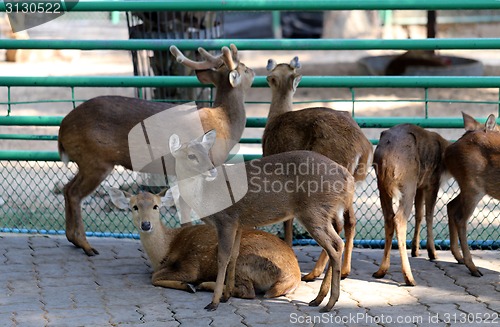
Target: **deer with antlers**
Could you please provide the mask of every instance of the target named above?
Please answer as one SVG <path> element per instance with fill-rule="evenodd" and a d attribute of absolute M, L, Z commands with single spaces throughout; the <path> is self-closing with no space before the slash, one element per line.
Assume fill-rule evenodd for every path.
<path fill-rule="evenodd" d="M 273 59 L 269 59 L 267 67 L 268 73 L 267 80 L 272 92 L 272 99 L 267 121 L 262 140 L 264 156 L 295 150 L 307 150 L 314 151 L 326 156 L 341 165 L 347 168 L 357 182 L 365 180 L 372 161 L 373 147 L 349 113 L 322 107 L 306 108 L 292 112 L 293 96 L 302 76 L 295 71 L 301 67 L 298 57 L 294 57 L 289 64 L 283 63 L 277 64 Z M 351 265 L 351 254 L 354 240 L 356 219 L 353 207 L 351 204 L 346 210 L 344 217 L 344 228 L 346 239 L 344 259 L 342 267 L 342 277 L 344 278 L 350 273 Z M 301 279 L 308 281 L 313 280 L 322 273 L 326 265 L 327 255 L 323 250 L 313 270 Z M 290 245 L 292 244 L 293 230 L 293 218 L 285 222 L 285 241 Z"/>
<path fill-rule="evenodd" d="M 445 161 L 448 169 L 459 185 L 460 192 L 447 206 L 450 236 L 450 248 L 457 262 L 465 264 L 473 276 L 479 277 L 483 275 L 473 262 L 467 241 L 467 222 L 478 203 L 484 196 L 488 195 L 500 201 L 500 129 L 493 114 L 488 117 L 485 124 L 480 123 L 470 116 L 463 112 L 464 125 L 466 132 L 461 138 L 447 148 L 445 155 Z M 460 253 L 458 242 L 459 240 L 463 256 Z"/>
<path fill-rule="evenodd" d="M 58 139 L 58 147 L 61 158 L 66 164 L 72 159 L 78 166 L 78 171 L 74 178 L 65 185 L 64 190 L 67 239 L 90 256 L 98 254 L 97 250 L 90 245 L 86 238 L 81 212 L 81 201 L 93 191 L 110 173 L 116 164 L 133 170 L 130 153 L 128 135 L 131 129 L 153 115 L 172 108 L 172 104 L 154 102 L 133 98 L 117 96 L 101 96 L 89 100 L 81 104 L 67 115 L 61 122 Z M 205 84 L 214 84 L 217 90 L 213 107 L 200 108 L 197 112 L 203 129 L 207 131 L 213 129 L 217 130 L 218 135 L 217 144 L 211 154 L 215 163 L 220 164 L 224 162 L 230 150 L 239 140 L 245 127 L 246 119 L 244 100 L 246 91 L 250 88 L 254 77 L 254 72 L 239 61 L 236 45 L 229 48 L 223 46 L 221 55 L 215 56 L 201 48 L 197 49 L 205 61 L 198 62 L 187 59 L 174 45 L 169 49 L 179 62 L 195 70 L 198 80 Z"/>

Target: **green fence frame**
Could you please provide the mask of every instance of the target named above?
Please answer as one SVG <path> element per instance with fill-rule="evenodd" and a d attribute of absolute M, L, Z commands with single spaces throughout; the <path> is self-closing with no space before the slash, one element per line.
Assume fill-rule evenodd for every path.
<path fill-rule="evenodd" d="M 193 50 L 201 46 L 210 50 L 220 49 L 224 45 L 235 43 L 240 50 L 365 50 L 369 49 L 388 50 L 432 49 L 462 49 L 483 50 L 500 49 L 500 38 L 476 39 L 451 39 L 399 40 L 308 39 L 280 40 L 269 39 L 259 40 L 67 40 L 0 40 L 0 47 L 6 49 L 69 49 L 92 50 L 164 50 L 174 43 L 182 50 Z M 162 10 L 179 11 L 193 10 L 200 11 L 238 11 L 261 10 L 270 11 L 293 10 L 399 10 L 414 9 L 431 10 L 466 9 L 500 9 L 500 1 L 494 0 L 358 0 L 320 0 L 316 1 L 290 0 L 248 1 L 226 0 L 222 1 L 206 0 L 183 1 L 185 0 L 121 1 L 80 1 L 71 11 L 158 11 Z M 341 87 L 350 89 L 371 87 L 404 88 L 495 88 L 500 89 L 500 77 L 384 77 L 360 77 L 304 76 L 299 87 Z M 4 76 L 0 79 L 0 87 L 7 87 L 10 92 L 10 87 L 27 86 L 37 87 L 42 86 L 81 87 L 97 87 L 101 86 L 130 87 L 174 86 L 181 87 L 197 87 L 201 85 L 194 77 L 28 77 Z M 422 118 L 410 117 L 388 118 L 368 118 L 354 117 L 362 128 L 388 128 L 400 123 L 407 122 L 430 128 L 460 128 L 464 125 L 460 118 Z M 10 110 L 10 98 L 0 103 L 9 105 L 7 116 L 0 116 L 0 126 L 59 126 L 62 116 L 46 116 L 28 117 L 12 116 Z M 48 162 L 61 160 L 56 152 L 1 150 L 0 161 Z M 0 139 L 35 140 L 57 140 L 56 136 L 12 134 L 1 134 Z M 41 229 L 4 228 L 0 231 L 13 231 L 60 234 L 62 231 L 49 231 Z M 264 127 L 266 119 L 261 117 L 250 117 L 247 122 L 247 127 Z M 101 232 L 89 232 L 88 235 L 126 237 L 138 237 L 134 234 Z M 483 240 L 478 246 L 493 248 L 499 248 L 499 237 L 495 240 Z M 257 76 L 252 87 L 268 87 L 264 76 Z M 381 246 L 383 241 L 374 240 L 364 242 L 364 246 Z M 261 139 L 242 139 L 240 143 L 259 143 Z M 6 11 L 5 3 L 0 3 L 0 11 Z M 500 112 L 500 98 L 498 102 L 486 102 L 497 104 Z M 446 242 L 437 242 L 438 245 L 446 246 Z M 25 1 L 30 4 L 43 1 Z M 248 155 L 246 159 L 254 158 L 254 155 Z M 425 103 L 429 102 L 426 91 Z"/>

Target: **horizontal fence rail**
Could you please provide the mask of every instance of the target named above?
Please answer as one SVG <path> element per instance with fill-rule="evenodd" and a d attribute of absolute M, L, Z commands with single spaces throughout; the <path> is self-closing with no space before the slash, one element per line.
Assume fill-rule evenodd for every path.
<path fill-rule="evenodd" d="M 359 0 L 355 1 L 349 0 L 317 0 L 313 1 L 295 0 L 243 0 L 192 0 L 188 1 L 182 0 L 150 0 L 146 1 L 140 0 L 115 1 L 95 0 L 87 0 L 78 2 L 66 0 L 64 4 L 66 8 L 71 8 L 71 11 L 268 11 L 275 10 L 298 11 L 307 10 L 311 11 L 318 10 L 409 10 L 415 9 L 430 10 L 481 9 L 500 9 L 500 3 L 496 0 L 423 0 Z M 22 3 L 38 3 L 47 1 L 18 1 Z M 0 5 L 0 11 L 7 11 L 3 1 Z"/>
<path fill-rule="evenodd" d="M 220 50 L 222 46 L 227 46 L 231 43 L 236 44 L 239 50 L 410 50 L 414 49 L 423 50 L 485 50 L 500 49 L 500 38 L 485 38 L 481 39 L 467 38 L 444 38 L 440 39 L 361 39 L 260 39 L 256 40 L 242 39 L 206 39 L 196 40 L 182 39 L 120 40 L 35 40 L 31 39 L 25 40 L 0 39 L 0 47 L 4 49 L 68 49 L 91 50 L 167 50 L 171 45 L 175 45 L 182 50 L 195 50 L 201 47 L 207 50 Z"/>
<path fill-rule="evenodd" d="M 381 76 L 304 76 L 298 87 L 307 88 L 321 88 L 325 87 L 348 88 L 370 88 L 374 87 L 397 88 L 500 88 L 500 76 L 475 77 L 447 77 L 443 76 L 419 77 L 394 76 L 389 77 Z M 200 83 L 196 77 L 190 76 L 120 77 L 95 77 L 91 76 L 67 77 L 50 76 L 46 77 L 32 77 L 0 76 L 0 86 L 20 86 L 35 87 L 46 86 L 89 87 L 192 87 L 209 86 Z M 251 87 L 268 87 L 265 76 L 256 76 Z"/>

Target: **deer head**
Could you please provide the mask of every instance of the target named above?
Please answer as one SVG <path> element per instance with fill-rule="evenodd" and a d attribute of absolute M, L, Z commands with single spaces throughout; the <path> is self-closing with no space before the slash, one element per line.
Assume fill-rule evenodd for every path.
<path fill-rule="evenodd" d="M 297 56 L 291 60 L 289 64 L 281 63 L 283 64 L 278 64 L 272 59 L 268 59 L 267 69 L 269 73 L 267 77 L 267 81 L 272 90 L 276 89 L 284 91 L 282 92 L 289 91 L 295 93 L 297 87 L 301 80 L 302 76 L 295 71 L 302 67 Z"/>

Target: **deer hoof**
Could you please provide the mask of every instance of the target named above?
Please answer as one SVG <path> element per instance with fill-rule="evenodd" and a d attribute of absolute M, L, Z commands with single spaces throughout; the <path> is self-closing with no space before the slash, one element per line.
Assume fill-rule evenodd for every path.
<path fill-rule="evenodd" d="M 410 286 L 411 287 L 416 286 L 416 282 L 412 279 L 405 278 L 405 282 L 406 286 Z"/>
<path fill-rule="evenodd" d="M 317 298 L 309 302 L 309 306 L 315 306 L 315 307 L 320 305 L 322 301 L 319 301 Z"/>
<path fill-rule="evenodd" d="M 196 287 L 194 285 L 187 283 L 186 284 L 186 288 L 187 288 L 186 290 L 190 293 L 196 293 Z"/>
<path fill-rule="evenodd" d="M 310 273 L 305 275 L 300 279 L 303 281 L 308 282 L 313 281 L 315 280 L 317 276 L 313 275 L 315 274 Z"/>
<path fill-rule="evenodd" d="M 484 275 L 478 270 L 474 271 L 471 271 L 471 275 L 475 277 L 480 277 Z"/>
<path fill-rule="evenodd" d="M 211 303 L 207 305 L 204 309 L 208 311 L 215 311 L 217 309 L 218 305 L 217 303 L 211 302 Z"/>
<path fill-rule="evenodd" d="M 99 255 L 99 253 L 96 249 L 89 247 L 91 248 L 85 248 L 83 249 L 85 253 L 89 256 L 92 256 Z"/>
<path fill-rule="evenodd" d="M 386 274 L 386 272 L 376 271 L 378 272 L 373 273 L 372 276 L 373 277 L 378 279 L 383 278 Z"/>

